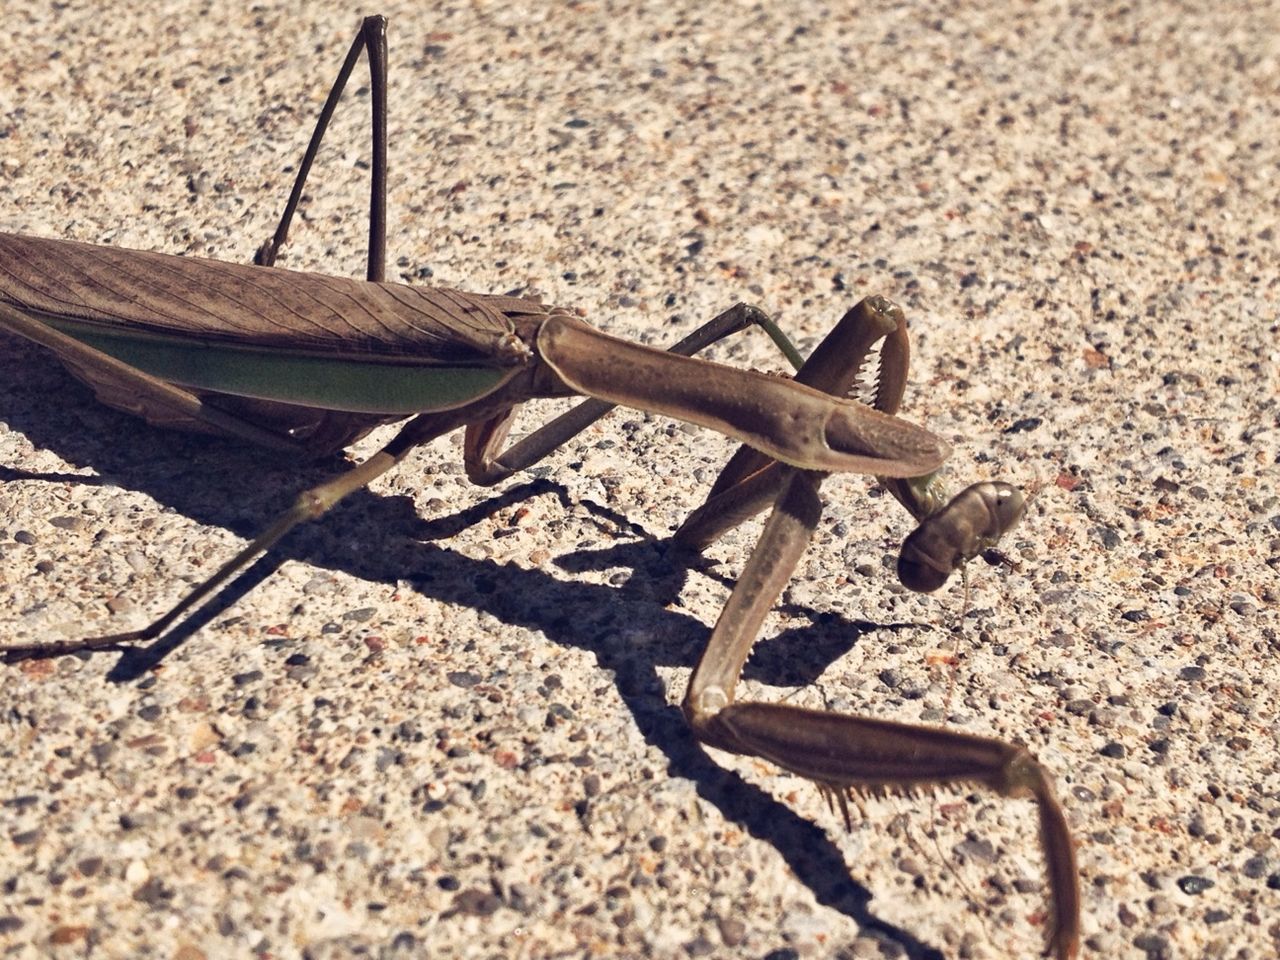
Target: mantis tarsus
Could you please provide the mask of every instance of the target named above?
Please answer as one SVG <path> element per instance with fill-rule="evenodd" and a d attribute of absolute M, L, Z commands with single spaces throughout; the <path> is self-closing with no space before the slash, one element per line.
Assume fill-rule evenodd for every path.
<path fill-rule="evenodd" d="M 1022 494 L 1006 484 L 976 484 L 947 503 L 933 476 L 950 451 L 944 441 L 896 416 L 906 379 L 907 345 L 903 314 L 882 298 L 869 298 L 850 311 L 803 364 L 768 316 L 739 303 L 664 353 L 595 332 L 570 311 L 520 298 L 385 283 L 386 83 L 385 19 L 366 18 L 321 113 L 277 231 L 247 266 L 0 233 L 0 327 L 48 347 L 106 403 L 156 423 L 237 437 L 293 453 L 314 455 L 342 448 L 377 425 L 413 416 L 389 444 L 353 469 L 300 495 L 292 508 L 159 620 L 142 630 L 68 642 L 0 647 L 8 660 L 105 647 L 158 637 L 299 523 L 318 517 L 428 440 L 465 425 L 465 467 L 472 481 L 491 485 L 536 462 L 619 403 L 713 428 L 745 444 L 674 538 L 700 548 L 763 508 L 773 510 L 690 680 L 683 707 L 696 738 L 709 745 L 766 759 L 814 781 L 847 812 L 852 794 L 978 782 L 1006 795 L 1028 795 L 1037 803 L 1053 908 L 1048 947 L 1059 959 L 1075 956 L 1079 938 L 1079 900 L 1072 840 L 1046 773 L 1025 749 L 988 738 L 777 704 L 733 701 L 736 684 L 760 626 L 804 551 L 820 515 L 819 484 L 827 471 L 874 473 L 921 523 L 904 547 L 901 577 L 913 589 L 930 590 L 1018 522 Z M 373 161 L 367 282 L 274 268 L 327 123 L 362 50 L 367 52 L 372 76 Z M 688 355 L 752 324 L 764 328 L 799 368 L 793 381 L 693 359 Z M 579 395 L 593 398 L 502 451 L 514 408 L 529 398 Z M 872 349 L 884 340 L 873 405 L 845 399 Z"/>

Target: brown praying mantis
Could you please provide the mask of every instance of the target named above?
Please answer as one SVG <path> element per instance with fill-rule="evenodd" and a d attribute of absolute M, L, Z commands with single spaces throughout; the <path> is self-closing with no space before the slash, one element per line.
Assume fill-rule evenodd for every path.
<path fill-rule="evenodd" d="M 714 429 L 745 444 L 673 538 L 698 550 L 759 511 L 773 509 L 690 679 L 683 709 L 696 739 L 726 751 L 763 758 L 813 781 L 849 815 L 848 800 L 858 794 L 967 783 L 982 784 L 1006 796 L 1030 796 L 1037 805 L 1052 908 L 1047 950 L 1060 959 L 1076 955 L 1079 938 L 1079 896 L 1072 839 L 1047 773 L 1024 748 L 984 737 L 785 705 L 734 700 L 735 687 L 763 620 L 790 577 L 820 517 L 819 485 L 827 472 L 873 473 L 920 523 L 901 553 L 899 576 L 913 590 L 936 590 L 961 564 L 994 544 L 1022 516 L 1022 493 L 1006 483 L 978 483 L 948 501 L 934 475 L 950 452 L 944 440 L 896 416 L 906 382 L 908 348 L 903 313 L 883 298 L 869 298 L 851 309 L 805 361 L 763 311 L 738 303 L 665 352 L 607 336 L 564 309 L 531 300 L 385 282 L 386 88 L 385 19 L 366 18 L 321 112 L 276 233 L 258 251 L 252 266 L 0 233 L 0 328 L 45 345 L 105 403 L 161 425 L 239 438 L 295 455 L 316 456 L 344 448 L 376 426 L 411 417 L 389 444 L 347 472 L 302 493 L 289 510 L 158 620 L 141 630 L 70 641 L 0 646 L 6 660 L 55 655 L 158 638 L 296 526 L 321 515 L 435 437 L 463 426 L 465 472 L 475 484 L 494 484 L 530 466 L 620 403 Z M 373 145 L 370 235 L 366 282 L 274 267 L 328 123 L 361 52 L 367 52 L 372 77 Z M 694 359 L 694 352 L 750 326 L 762 327 L 798 369 L 793 380 Z M 514 409 L 528 399 L 573 396 L 591 398 L 504 449 Z M 881 365 L 871 405 L 847 398 L 878 343 Z"/>

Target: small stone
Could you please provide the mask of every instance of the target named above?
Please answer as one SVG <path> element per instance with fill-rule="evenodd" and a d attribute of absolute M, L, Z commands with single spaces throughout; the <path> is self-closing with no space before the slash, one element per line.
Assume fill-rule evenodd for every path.
<path fill-rule="evenodd" d="M 470 888 L 459 893 L 454 899 L 453 908 L 456 912 L 478 916 L 489 916 L 496 912 L 501 906 L 501 901 L 494 893 L 476 888 Z"/>
<path fill-rule="evenodd" d="M 209 748 L 219 743 L 222 738 L 216 727 L 208 721 L 199 721 L 191 728 L 188 738 L 188 747 L 191 752 L 196 753 Z"/>
<path fill-rule="evenodd" d="M 1135 937 L 1133 943 L 1137 948 L 1144 951 L 1152 958 L 1159 958 L 1169 956 L 1169 939 L 1163 935 L 1148 933 Z"/>
<path fill-rule="evenodd" d="M 412 932 L 408 931 L 401 931 L 395 935 L 390 945 L 391 952 L 399 952 L 414 953 L 418 945 L 416 938 Z"/>
<path fill-rule="evenodd" d="M 728 947 L 736 947 L 745 941 L 747 929 L 745 923 L 738 919 L 721 917 L 718 921 L 718 926 L 722 942 Z"/>
<path fill-rule="evenodd" d="M 81 925 L 65 925 L 54 928 L 49 935 L 49 941 L 51 945 L 65 945 L 88 939 L 89 927 Z"/>
<path fill-rule="evenodd" d="M 174 891 L 165 885 L 157 878 L 153 877 L 132 893 L 134 900 L 154 906 L 158 906 L 174 897 Z"/>
<path fill-rule="evenodd" d="M 101 766 L 106 764 L 116 752 L 117 748 L 116 744 L 109 742 L 94 743 L 90 748 L 90 752 L 97 763 Z"/>
<path fill-rule="evenodd" d="M 101 857 L 88 857 L 79 861 L 76 866 L 77 871 L 85 878 L 90 878 L 96 875 L 102 868 L 104 862 Z"/>
<path fill-rule="evenodd" d="M 1214 881 L 1205 877 L 1194 875 L 1190 875 L 1179 878 L 1177 884 L 1182 891 L 1189 895 L 1197 895 L 1211 888 L 1215 885 Z"/>
<path fill-rule="evenodd" d="M 1244 875 L 1252 879 L 1260 879 L 1266 875 L 1270 867 L 1270 862 L 1267 857 L 1259 855 L 1252 857 L 1245 861 L 1241 869 Z"/>
<path fill-rule="evenodd" d="M 557 702 L 550 705 L 547 712 L 545 724 L 549 729 L 554 727 L 559 721 L 569 721 L 575 719 L 575 715 L 569 707 Z"/>
<path fill-rule="evenodd" d="M 379 773 L 383 773 L 391 767 L 397 765 L 404 763 L 404 755 L 402 751 L 380 746 L 377 751 L 375 766 Z"/>
<path fill-rule="evenodd" d="M 684 946 L 685 953 L 691 957 L 703 957 L 708 956 L 714 952 L 714 946 L 709 939 L 704 936 L 698 936 Z"/>
<path fill-rule="evenodd" d="M 1005 429 L 1004 433 L 1009 434 L 1015 434 L 1021 432 L 1029 432 L 1038 428 L 1043 422 L 1041 418 L 1037 417 L 1030 417 L 1017 420 L 1009 427 Z"/>
<path fill-rule="evenodd" d="M 970 859 L 988 863 L 994 862 L 996 858 L 995 848 L 989 840 L 983 839 L 970 839 L 956 845 L 953 849 L 957 855 Z"/>
<path fill-rule="evenodd" d="M 360 761 L 365 751 L 359 747 L 352 747 L 339 763 L 339 768 L 343 770 L 347 770 L 356 766 Z"/>

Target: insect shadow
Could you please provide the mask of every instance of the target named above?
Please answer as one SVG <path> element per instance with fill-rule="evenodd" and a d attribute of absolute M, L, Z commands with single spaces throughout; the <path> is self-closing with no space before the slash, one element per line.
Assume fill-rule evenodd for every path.
<path fill-rule="evenodd" d="M 669 703 L 658 666 L 693 666 L 710 625 L 666 606 L 681 590 L 694 559 L 608 508 L 588 503 L 594 517 L 642 538 L 598 549 L 588 546 L 560 559 L 571 570 L 603 565 L 632 568 L 645 585 L 616 587 L 560 579 L 538 569 L 466 557 L 447 548 L 447 537 L 532 496 L 551 494 L 570 504 L 565 487 L 544 479 L 522 483 L 454 513 L 423 520 L 410 497 L 380 495 L 364 489 L 349 496 L 320 522 L 297 529 L 183 623 L 145 648 L 123 648 L 107 679 L 120 684 L 137 680 L 210 622 L 222 616 L 289 559 L 379 582 L 410 582 L 424 597 L 481 610 L 508 624 L 542 632 L 551 642 L 592 652 L 601 667 L 613 673 L 619 694 L 644 740 L 668 757 L 668 774 L 692 781 L 699 795 L 756 838 L 772 845 L 818 902 L 853 919 L 862 931 L 896 943 L 913 960 L 941 960 L 941 952 L 869 910 L 871 892 L 850 878 L 845 856 L 825 831 L 737 774 L 716 764 L 693 737 L 679 708 Z M 51 357 L 16 338 L 0 335 L 0 410 L 9 426 L 68 462 L 93 467 L 99 477 L 0 470 L 0 480 L 31 479 L 89 485 L 111 484 L 142 492 L 200 524 L 220 526 L 249 539 L 298 492 L 337 470 L 337 460 L 300 465 L 274 463 L 271 455 L 235 442 L 155 429 L 95 403 L 89 390 L 70 378 Z M 801 685 L 809 682 L 875 625 L 826 613 L 811 627 L 790 631 L 759 646 L 744 675 L 771 684 Z M 640 623 L 654 641 L 640 645 L 629 641 Z M 54 393 L 68 402 L 47 405 L 40 399 Z M 414 458 L 399 470 L 421 469 L 423 458 Z"/>

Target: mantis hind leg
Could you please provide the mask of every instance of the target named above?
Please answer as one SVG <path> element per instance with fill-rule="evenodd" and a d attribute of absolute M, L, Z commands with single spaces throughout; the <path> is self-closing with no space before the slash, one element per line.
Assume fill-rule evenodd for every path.
<path fill-rule="evenodd" d="M 274 235 L 259 248 L 254 259 L 255 265 L 272 266 L 286 240 L 291 222 L 301 199 L 305 182 L 329 123 L 362 50 L 367 51 L 371 77 L 372 142 L 371 185 L 369 216 L 369 242 L 366 279 L 377 282 L 385 281 L 386 245 L 387 115 L 387 64 L 386 19 L 381 16 L 371 16 L 364 19 L 324 104 L 300 166 L 288 201 Z"/>
<path fill-rule="evenodd" d="M 413 448 L 462 425 L 469 415 L 469 407 L 456 410 L 420 415 L 409 421 L 386 446 L 359 464 L 299 494 L 292 505 L 213 574 L 191 590 L 162 616 L 141 629 L 103 636 L 27 644 L 6 644 L 0 639 L 0 662 L 12 662 L 33 657 L 49 657 L 157 639 L 200 607 L 234 576 L 248 567 L 257 557 L 271 549 L 287 534 L 302 523 L 320 518 L 341 500 L 364 487 L 395 465 Z"/>
<path fill-rule="evenodd" d="M 464 446 L 466 471 L 470 480 L 479 485 L 493 485 L 534 464 L 611 411 L 615 404 L 600 399 L 588 399 L 505 449 L 501 449 L 509 431 L 515 410 L 509 409 L 491 418 L 468 427 Z M 683 356 L 690 356 L 727 337 L 754 326 L 763 330 L 798 370 L 804 362 L 789 339 L 769 316 L 754 306 L 737 303 L 669 348 L 667 352 Z"/>

